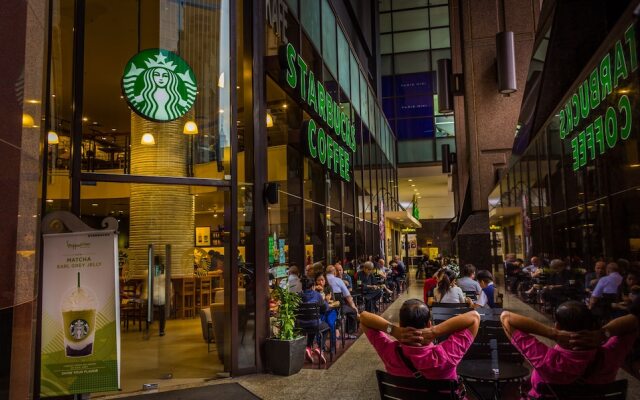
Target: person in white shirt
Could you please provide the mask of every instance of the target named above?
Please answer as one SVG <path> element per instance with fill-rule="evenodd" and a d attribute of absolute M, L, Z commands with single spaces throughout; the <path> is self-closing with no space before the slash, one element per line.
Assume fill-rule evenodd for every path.
<path fill-rule="evenodd" d="M 471 299 L 466 298 L 461 288 L 455 286 L 456 273 L 446 268 L 440 279 L 437 286 L 434 291 L 434 300 L 438 303 L 466 303 L 472 306 Z"/>
<path fill-rule="evenodd" d="M 465 292 L 476 292 L 476 299 L 480 298 L 482 291 L 480 284 L 475 280 L 476 269 L 474 265 L 470 264 L 465 264 L 461 269 L 460 273 L 461 277 L 456 282 L 457 286 L 458 286 Z"/>
<path fill-rule="evenodd" d="M 327 283 L 331 286 L 333 293 L 340 293 L 342 298 L 341 307 L 342 312 L 347 318 L 346 330 L 348 335 L 344 336 L 348 339 L 355 339 L 356 337 L 354 334 L 357 329 L 358 309 L 354 302 L 349 290 L 341 279 L 335 275 L 336 271 L 334 265 L 329 265 L 326 269 L 326 273 Z"/>
<path fill-rule="evenodd" d="M 295 265 L 291 265 L 288 271 L 287 288 L 289 292 L 298 293 L 302 293 L 302 285 L 299 276 L 299 268 Z"/>
<path fill-rule="evenodd" d="M 537 272 L 540 268 L 540 261 L 538 257 L 535 256 L 530 258 L 532 259 L 530 260 L 531 264 L 523 269 L 522 271 L 532 276 L 537 273 Z"/>

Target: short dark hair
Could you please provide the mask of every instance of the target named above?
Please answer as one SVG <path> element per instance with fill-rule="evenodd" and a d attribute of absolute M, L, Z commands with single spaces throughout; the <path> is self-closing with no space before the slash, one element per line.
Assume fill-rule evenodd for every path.
<path fill-rule="evenodd" d="M 491 273 L 487 270 L 480 270 L 476 275 L 477 280 L 480 281 L 491 282 L 493 281 L 493 277 Z"/>
<path fill-rule="evenodd" d="M 584 330 L 593 330 L 596 326 L 595 320 L 592 315 L 586 304 L 573 300 L 562 303 L 555 310 L 554 316 L 559 328 L 559 329 L 572 332 L 576 332 Z"/>
<path fill-rule="evenodd" d="M 412 327 L 418 329 L 422 329 L 427 327 L 430 316 L 430 311 L 427 305 L 422 301 L 418 299 L 408 299 L 402 305 L 399 314 L 399 322 L 401 327 Z"/>
<path fill-rule="evenodd" d="M 305 275 L 305 277 L 301 279 L 302 289 L 304 290 L 308 290 L 312 288 L 315 284 L 315 280 L 308 279 Z"/>
<path fill-rule="evenodd" d="M 476 272 L 476 269 L 474 265 L 472 264 L 466 264 L 462 266 L 460 271 L 460 275 L 465 277 L 469 277 Z"/>

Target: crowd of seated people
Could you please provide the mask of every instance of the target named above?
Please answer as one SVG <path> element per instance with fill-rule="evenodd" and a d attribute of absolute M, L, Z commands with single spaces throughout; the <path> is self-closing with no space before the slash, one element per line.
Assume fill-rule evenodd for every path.
<path fill-rule="evenodd" d="M 480 270 L 476 275 L 476 269 L 474 265 L 470 264 L 465 264 L 460 269 L 459 274 L 448 267 L 439 268 L 432 276 L 424 280 L 423 291 L 423 300 L 426 304 L 439 303 L 465 303 L 474 308 L 483 307 L 495 308 L 497 305 L 496 300 L 497 294 L 493 282 L 493 275 L 487 270 Z"/>
<path fill-rule="evenodd" d="M 299 321 L 298 328 L 328 332 L 320 336 L 309 333 L 307 339 L 306 360 L 315 363 L 325 363 L 327 359 L 325 355 L 327 349 L 335 349 L 337 339 L 342 337 L 347 340 L 355 339 L 361 310 L 380 313 L 380 306 L 390 303 L 401 288 L 401 284 L 406 278 L 406 268 L 400 257 L 394 256 L 387 264 L 383 258 L 362 257 L 358 260 L 335 260 L 333 264 L 325 266 L 323 262 L 310 263 L 305 266 L 303 275 L 297 265 L 293 264 L 289 266 L 287 277 L 279 282 L 281 287 L 291 292 L 299 293 L 303 304 L 318 304 L 319 319 Z M 330 344 L 326 346 L 327 339 Z"/>

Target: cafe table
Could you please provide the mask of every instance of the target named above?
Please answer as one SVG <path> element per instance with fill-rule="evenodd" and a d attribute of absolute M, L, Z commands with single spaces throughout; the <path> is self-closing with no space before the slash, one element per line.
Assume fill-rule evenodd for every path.
<path fill-rule="evenodd" d="M 501 385 L 512 382 L 522 382 L 524 378 L 530 374 L 529 369 L 524 366 L 520 363 L 506 360 L 501 360 L 498 353 L 498 346 L 496 340 L 492 339 L 490 342 L 491 352 L 487 359 L 476 359 L 462 360 L 457 368 L 458 375 L 463 378 L 468 387 L 472 390 L 478 399 L 484 399 L 491 398 L 496 400 L 501 399 Z M 491 383 L 493 388 L 492 397 L 485 397 L 474 387 L 473 383 Z"/>

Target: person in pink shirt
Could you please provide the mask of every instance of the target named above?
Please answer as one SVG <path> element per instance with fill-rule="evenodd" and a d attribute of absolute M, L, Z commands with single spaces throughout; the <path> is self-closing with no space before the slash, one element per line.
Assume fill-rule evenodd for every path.
<path fill-rule="evenodd" d="M 501 321 L 507 335 L 513 344 L 531 364 L 534 369 L 531 375 L 531 389 L 528 396 L 539 399 L 541 387 L 546 383 L 555 384 L 570 384 L 582 382 L 597 384 L 609 383 L 615 380 L 617 372 L 637 337 L 639 325 L 636 315 L 628 315 L 614 320 L 599 329 L 595 329 L 595 322 L 586 305 L 576 301 L 569 301 L 559 305 L 555 312 L 555 327 L 547 326 L 530 318 L 506 311 L 501 314 Z M 551 347 L 541 342 L 533 334 L 556 341 L 556 345 Z"/>
<path fill-rule="evenodd" d="M 360 314 L 360 322 L 367 337 L 382 360 L 388 373 L 395 376 L 414 377 L 412 371 L 399 356 L 396 350 L 399 346 L 401 352 L 426 379 L 433 380 L 445 379 L 450 380 L 457 380 L 456 368 L 476 336 L 480 322 L 480 316 L 475 310 L 453 317 L 438 325 L 432 326 L 430 322 L 430 310 L 425 303 L 417 299 L 412 299 L 404 302 L 399 313 L 399 326 L 392 324 L 385 319 L 375 314 L 364 312 Z M 450 335 L 447 339 L 438 344 L 433 344 L 434 338 Z"/>

